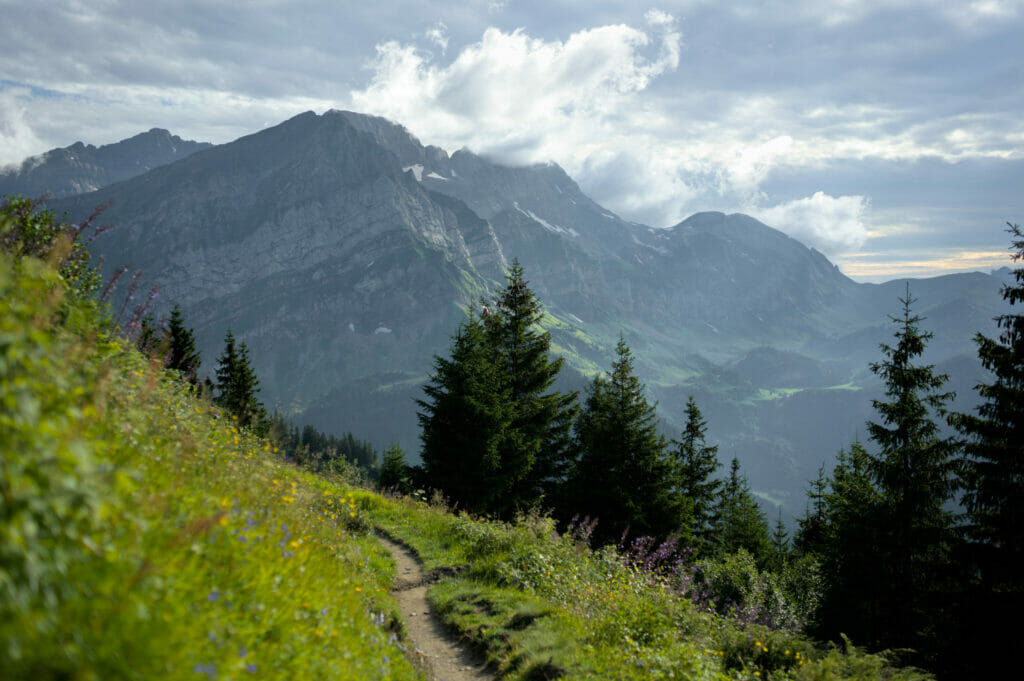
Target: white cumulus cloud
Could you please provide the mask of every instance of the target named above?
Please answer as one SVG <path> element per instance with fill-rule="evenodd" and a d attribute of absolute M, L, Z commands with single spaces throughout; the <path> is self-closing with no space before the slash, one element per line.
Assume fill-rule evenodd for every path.
<path fill-rule="evenodd" d="M 24 88 L 8 88 L 0 91 L 0 169 L 17 164 L 27 157 L 38 152 L 43 145 L 28 122 L 29 114 L 28 90 Z"/>
<path fill-rule="evenodd" d="M 450 63 L 442 64 L 413 45 L 392 41 L 377 45 L 373 78 L 367 87 L 350 93 L 355 108 L 402 122 L 422 138 L 449 148 L 464 146 L 512 163 L 585 158 L 595 136 L 614 126 L 617 118 L 627 114 L 635 94 L 645 89 L 657 76 L 678 67 L 681 38 L 670 15 L 652 10 L 647 17 L 651 33 L 622 24 L 597 27 L 577 32 L 564 41 L 547 41 L 532 37 L 523 28 L 508 32 L 488 27 L 479 42 L 466 46 Z"/>
<path fill-rule="evenodd" d="M 834 197 L 819 191 L 810 196 L 769 207 L 751 207 L 745 211 L 763 222 L 780 230 L 827 255 L 833 255 L 858 250 L 868 237 L 868 228 L 865 221 L 869 203 L 864 196 L 844 196 Z"/>

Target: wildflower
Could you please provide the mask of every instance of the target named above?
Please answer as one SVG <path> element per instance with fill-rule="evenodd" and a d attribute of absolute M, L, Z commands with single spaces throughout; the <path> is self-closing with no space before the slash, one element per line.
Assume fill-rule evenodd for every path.
<path fill-rule="evenodd" d="M 208 602 L 214 602 L 218 600 L 219 596 L 219 592 L 215 590 L 212 590 L 207 597 Z"/>

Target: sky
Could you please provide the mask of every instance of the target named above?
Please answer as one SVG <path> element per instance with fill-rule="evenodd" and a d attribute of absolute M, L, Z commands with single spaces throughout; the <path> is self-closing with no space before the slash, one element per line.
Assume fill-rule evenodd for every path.
<path fill-rule="evenodd" d="M 187 139 L 224 143 L 310 110 L 347 109 L 384 116 L 407 127 L 420 141 L 454 151 L 462 147 L 507 164 L 557 162 L 598 202 L 629 220 L 664 228 L 704 210 L 747 213 L 821 251 L 856 281 L 876 281 L 1010 266 L 1005 222 L 1024 223 L 1024 0 L 769 0 L 751 1 L 677 0 L 646 5 L 600 0 L 438 0 L 354 2 L 348 0 L 50 1 L 0 0 L 0 166 L 76 142 L 107 144 L 159 126 Z"/>

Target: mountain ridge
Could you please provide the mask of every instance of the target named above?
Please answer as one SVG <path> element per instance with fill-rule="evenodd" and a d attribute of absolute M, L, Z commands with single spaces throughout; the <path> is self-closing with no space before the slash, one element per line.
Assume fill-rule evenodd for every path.
<path fill-rule="evenodd" d="M 154 127 L 149 130 L 118 142 L 97 147 L 80 141 L 63 148 L 56 148 L 29 158 L 14 166 L 0 169 L 0 194 L 18 194 L 33 198 L 45 194 L 58 198 L 95 190 L 116 182 L 124 180 L 213 146 L 209 143 L 184 140 L 164 129 Z"/>

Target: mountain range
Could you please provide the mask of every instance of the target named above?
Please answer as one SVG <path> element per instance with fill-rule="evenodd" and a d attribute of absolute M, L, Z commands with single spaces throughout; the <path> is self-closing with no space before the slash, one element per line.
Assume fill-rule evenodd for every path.
<path fill-rule="evenodd" d="M 608 369 L 619 336 L 635 351 L 637 371 L 658 403 L 667 437 L 678 436 L 686 398 L 693 394 L 709 422 L 709 436 L 724 462 L 737 455 L 765 504 L 802 512 L 806 482 L 841 448 L 862 437 L 881 385 L 868 368 L 895 329 L 888 315 L 897 315 L 908 281 L 856 284 L 820 253 L 746 215 L 702 212 L 664 230 L 624 220 L 591 200 L 556 163 L 511 168 L 462 148 L 454 153 L 422 144 L 398 123 L 352 112 L 330 111 L 320 115 L 309 112 L 222 146 L 185 142 L 160 129 L 99 149 L 79 143 L 0 175 L 0 193 L 52 194 L 49 207 L 78 220 L 110 201 L 102 220 L 114 227 L 91 244 L 107 271 L 126 263 L 143 272 L 143 287 L 160 283 L 157 313 L 178 302 L 196 333 L 206 372 L 212 373 L 228 328 L 249 345 L 266 404 L 329 432 L 351 431 L 381 446 L 398 441 L 414 460 L 418 447 L 415 403 L 435 354 L 444 355 L 464 312 L 498 289 L 509 263 L 517 258 L 545 309 L 555 351 L 567 359 L 560 387 L 581 390 L 594 373 Z M 983 375 L 971 339 L 976 332 L 993 333 L 992 318 L 1004 309 L 998 292 L 1008 270 L 909 281 L 925 329 L 935 333 L 925 358 L 949 373 L 962 410 L 972 405 L 972 387 Z"/>

